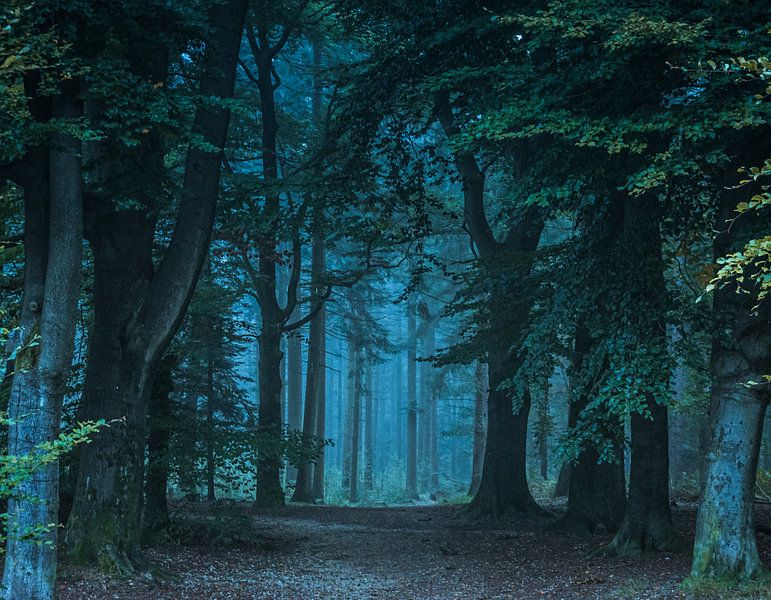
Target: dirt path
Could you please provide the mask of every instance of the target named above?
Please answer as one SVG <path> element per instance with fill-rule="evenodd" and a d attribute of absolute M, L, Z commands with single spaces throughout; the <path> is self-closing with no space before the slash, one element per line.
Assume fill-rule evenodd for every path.
<path fill-rule="evenodd" d="M 89 570 L 65 568 L 60 588 L 61 600 L 110 599 L 273 599 L 280 600 L 343 599 L 501 599 L 682 598 L 676 588 L 688 572 L 689 552 L 658 554 L 635 560 L 612 558 L 586 559 L 591 552 L 600 548 L 609 538 L 576 539 L 548 531 L 549 519 L 521 519 L 482 527 L 457 518 L 457 507 L 345 508 L 308 506 L 288 508 L 275 515 L 254 515 L 258 537 L 263 541 L 258 548 L 170 547 L 147 549 L 148 556 L 178 579 L 163 584 L 111 580 Z M 676 523 L 685 540 L 693 528 L 693 507 L 676 510 Z M 767 563 L 771 558 L 771 538 L 761 535 L 761 546 Z"/>

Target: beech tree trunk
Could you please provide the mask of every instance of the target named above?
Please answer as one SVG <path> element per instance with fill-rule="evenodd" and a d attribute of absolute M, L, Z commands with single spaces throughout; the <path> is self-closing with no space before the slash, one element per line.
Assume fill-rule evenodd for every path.
<path fill-rule="evenodd" d="M 145 484 L 145 512 L 144 527 L 147 537 L 152 538 L 154 534 L 163 529 L 169 522 L 167 495 L 167 485 L 169 474 L 169 442 L 171 435 L 172 413 L 170 396 L 173 390 L 172 368 L 175 358 L 167 354 L 162 361 L 159 369 L 155 376 L 152 388 L 148 419 L 147 459 L 147 472 Z"/>
<path fill-rule="evenodd" d="M 13 422 L 8 431 L 8 455 L 27 455 L 40 443 L 52 441 L 59 435 L 61 408 L 73 355 L 77 304 L 80 288 L 82 233 L 82 188 L 78 141 L 69 135 L 58 133 L 52 135 L 47 177 L 27 187 L 25 198 L 25 285 L 17 356 L 9 403 L 9 415 Z M 56 461 L 34 472 L 15 490 L 8 503 L 8 537 L 3 578 L 6 597 L 34 600 L 50 600 L 54 598 L 57 560 L 57 526 L 42 532 L 41 540 L 24 536 L 35 527 L 58 523 L 59 467 Z M 76 119 L 82 112 L 77 98 L 78 86 L 72 81 L 64 84 L 60 93 L 53 101 L 53 118 Z"/>
<path fill-rule="evenodd" d="M 405 494 L 408 499 L 418 499 L 417 480 L 417 384 L 416 346 L 417 342 L 416 335 L 416 317 L 414 300 L 410 298 L 407 304 L 407 342 L 408 346 L 407 355 L 407 434 L 406 483 L 406 490 Z"/>
<path fill-rule="evenodd" d="M 351 415 L 351 461 L 349 495 L 349 502 L 354 503 L 358 502 L 358 489 L 360 446 L 361 414 L 362 378 L 362 350 L 358 348 L 355 351 L 353 393 Z"/>
<path fill-rule="evenodd" d="M 206 426 L 207 430 L 206 443 L 206 470 L 207 492 L 207 501 L 211 503 L 215 502 L 216 498 L 215 491 L 215 477 L 216 469 L 213 438 L 215 430 L 214 423 L 215 405 L 216 401 L 215 394 L 213 361 L 213 357 L 209 355 L 207 363 L 207 386 L 206 409 Z"/>
<path fill-rule="evenodd" d="M 375 438 L 374 400 L 373 377 L 373 361 L 370 356 L 366 363 L 365 372 L 364 407 L 364 471 L 363 484 L 366 491 L 370 493 L 374 486 L 374 460 Z"/>
<path fill-rule="evenodd" d="M 302 343 L 299 336 L 294 332 L 286 336 L 287 383 L 287 427 L 289 432 L 302 431 Z M 295 466 L 288 464 L 286 478 L 289 483 L 297 480 L 297 470 Z M 293 322 L 299 317 L 299 310 L 295 310 L 291 318 Z"/>
<path fill-rule="evenodd" d="M 514 512 L 542 512 L 530 493 L 526 473 L 527 424 L 531 401 L 529 391 L 525 390 L 518 402 L 518 411 L 514 412 L 513 398 L 509 389 L 501 389 L 500 384 L 516 371 L 516 366 L 506 362 L 500 352 L 491 351 L 489 359 L 488 430 L 483 469 L 479 489 L 469 506 L 470 513 L 475 516 L 498 517 Z"/>
<path fill-rule="evenodd" d="M 622 423 L 618 422 L 617 426 L 608 423 L 601 433 L 614 444 L 615 462 L 600 462 L 600 455 L 594 447 L 589 446 L 582 448 L 576 460 L 569 465 L 568 499 L 567 512 L 558 524 L 558 528 L 581 535 L 592 534 L 601 526 L 611 533 L 617 531 L 624 517 L 626 501 L 625 475 L 622 444 L 623 436 Z M 569 409 L 568 426 L 570 431 L 578 425 L 589 402 L 588 389 L 592 383 L 584 383 L 585 389 L 576 389 L 579 384 L 571 383 L 571 401 Z M 576 330 L 573 361 L 574 381 L 594 343 L 587 329 L 580 320 Z"/>
<path fill-rule="evenodd" d="M 765 573 L 759 558 L 755 533 L 753 499 L 764 418 L 770 396 L 766 386 L 747 386 L 750 381 L 760 382 L 771 367 L 771 312 L 767 301 L 753 314 L 754 294 L 739 294 L 734 283 L 715 290 L 713 308 L 716 315 L 711 360 L 711 438 L 706 456 L 705 473 L 697 520 L 691 576 L 695 578 L 753 578 Z M 740 249 L 744 240 L 755 237 L 758 231 L 768 231 L 768 214 L 765 223 L 749 219 L 726 226 L 726 220 L 735 216 L 736 204 L 750 195 L 746 187 L 735 189 L 736 167 L 728 170 L 725 190 L 721 198 L 718 223 L 719 234 L 715 242 L 715 259 Z"/>
<path fill-rule="evenodd" d="M 326 324 L 324 307 L 310 322 L 307 365 L 305 403 L 303 418 L 303 434 L 308 439 L 317 437 L 319 429 L 323 430 L 323 424 L 318 423 L 320 414 L 326 408 L 321 406 L 325 398 L 325 335 L 324 328 Z M 297 502 L 313 502 L 317 496 L 315 487 L 316 479 L 315 471 L 319 464 L 318 458 L 316 463 L 305 461 L 298 466 L 296 486 L 292 501 Z M 316 298 L 322 295 L 322 280 L 325 268 L 323 238 L 318 232 L 314 237 L 312 247 L 311 279 L 312 293 Z M 322 473 L 318 483 L 323 487 L 323 458 L 321 464 Z M 323 488 L 320 496 L 323 500 Z"/>
<path fill-rule="evenodd" d="M 473 496 L 477 493 L 481 480 L 487 433 L 487 397 L 488 393 L 487 366 L 483 361 L 477 361 L 475 369 L 475 405 L 474 428 L 474 441 L 472 459 L 472 475 L 469 495 Z"/>
<path fill-rule="evenodd" d="M 284 505 L 284 494 L 281 484 L 280 475 L 283 456 L 282 448 L 281 381 L 281 367 L 282 353 L 280 347 L 281 327 L 263 305 L 262 329 L 259 340 L 259 390 L 260 400 L 258 416 L 259 420 L 257 433 L 259 442 L 257 473 L 257 483 L 255 507 L 275 507 Z"/>
<path fill-rule="evenodd" d="M 159 361 L 178 328 L 191 297 L 207 253 L 217 202 L 222 154 L 229 123 L 229 110 L 206 102 L 196 112 L 192 129 L 209 144 L 208 148 L 190 147 L 187 154 L 180 206 L 171 240 L 155 274 L 144 274 L 137 287 L 147 286 L 125 320 L 113 322 L 116 327 L 99 331 L 96 325 L 88 363 L 93 370 L 100 363 L 104 372 L 92 374 L 82 401 L 83 412 L 108 418 L 125 417 L 125 424 L 117 424 L 96 435 L 93 443 L 82 448 L 77 487 L 65 537 L 68 552 L 74 561 L 96 563 L 104 570 L 133 576 L 143 568 L 139 544 L 141 527 L 146 419 L 152 380 Z M 202 97 L 231 97 L 247 3 L 243 0 L 229 0 L 211 7 L 209 15 L 210 34 L 207 45 L 199 90 Z M 147 261 L 152 245 L 135 243 L 131 253 L 120 257 L 129 265 L 142 264 L 145 269 L 151 264 Z M 95 283 L 95 304 L 121 295 L 114 289 L 97 288 Z M 110 350 L 110 359 L 100 357 L 95 351 L 97 336 L 105 336 L 99 345 Z M 112 314 L 117 308 L 110 306 L 103 309 Z M 112 231 L 108 235 L 120 237 L 123 233 Z M 112 320 L 109 314 L 101 317 L 106 322 Z M 107 261 L 118 262 L 115 257 L 106 257 Z M 151 243 L 153 227 L 148 227 Z"/>
<path fill-rule="evenodd" d="M 349 491 L 351 483 L 351 473 L 353 449 L 352 444 L 353 405 L 355 393 L 356 377 L 355 373 L 356 367 L 356 349 L 353 336 L 349 334 L 347 341 L 347 383 L 345 413 L 343 432 L 343 454 L 342 477 L 342 488 Z"/>
<path fill-rule="evenodd" d="M 655 398 L 652 393 L 647 393 L 644 405 L 651 417 L 635 412 L 631 414 L 631 460 L 629 494 L 623 523 L 608 550 L 623 555 L 636 555 L 645 551 L 665 550 L 671 546 L 675 538 L 671 515 L 669 491 L 669 443 L 668 410 L 662 399 Z M 659 349 L 662 362 L 657 376 L 669 380 L 665 354 L 667 346 L 665 316 L 666 286 L 664 278 L 665 265 L 661 253 L 662 241 L 659 229 L 662 212 L 658 199 L 626 199 L 624 221 L 624 239 L 636 258 L 624 274 L 626 289 L 634 292 L 634 316 L 624 320 L 628 325 L 629 330 Z"/>

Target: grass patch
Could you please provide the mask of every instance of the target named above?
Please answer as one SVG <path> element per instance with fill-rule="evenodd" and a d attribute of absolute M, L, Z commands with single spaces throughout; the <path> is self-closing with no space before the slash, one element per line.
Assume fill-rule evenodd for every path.
<path fill-rule="evenodd" d="M 745 580 L 714 578 L 697 578 L 689 577 L 681 584 L 680 589 L 691 600 L 714 600 L 735 599 L 768 600 L 771 596 L 771 577 L 765 575 L 757 579 Z"/>

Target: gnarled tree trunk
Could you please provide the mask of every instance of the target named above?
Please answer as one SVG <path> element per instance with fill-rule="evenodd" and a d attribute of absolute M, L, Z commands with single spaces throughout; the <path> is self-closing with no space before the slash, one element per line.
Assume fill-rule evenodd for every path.
<path fill-rule="evenodd" d="M 109 418 L 125 417 L 125 423 L 115 425 L 95 436 L 95 442 L 83 448 L 74 502 L 66 530 L 66 546 L 75 561 L 97 563 L 105 570 L 132 575 L 143 568 L 139 544 L 141 527 L 146 419 L 153 376 L 160 359 L 178 328 L 191 297 L 207 252 L 216 207 L 222 153 L 229 122 L 229 110 L 206 102 L 196 113 L 192 129 L 209 144 L 208 149 L 192 146 L 188 149 L 180 206 L 171 241 L 157 270 L 147 284 L 147 273 L 131 284 L 147 287 L 132 308 L 119 319 L 113 314 L 124 309 L 105 305 L 102 318 L 109 320 L 115 316 L 115 329 L 94 330 L 94 336 L 104 336 L 102 346 L 110 349 L 110 359 L 102 358 L 91 349 L 88 366 L 101 364 L 105 372 L 93 374 L 83 399 L 83 412 Z M 230 0 L 213 6 L 209 16 L 210 31 L 199 90 L 201 96 L 229 98 L 232 94 L 246 6 L 246 0 Z M 120 257 L 131 265 L 144 263 L 152 247 L 139 242 L 134 248 L 137 254 Z M 121 297 L 119 290 L 95 288 L 95 303 Z M 114 247 L 121 232 L 109 231 Z M 104 256 L 115 264 L 117 258 Z"/>

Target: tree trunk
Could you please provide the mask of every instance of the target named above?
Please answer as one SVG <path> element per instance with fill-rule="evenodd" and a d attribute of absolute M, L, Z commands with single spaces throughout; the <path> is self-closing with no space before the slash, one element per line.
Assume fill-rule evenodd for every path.
<path fill-rule="evenodd" d="M 213 358 L 210 354 L 207 363 L 207 386 L 206 409 L 206 425 L 207 431 L 206 442 L 206 470 L 207 492 L 207 501 L 212 504 L 216 499 L 215 492 L 215 474 L 216 468 L 214 450 L 214 437 L 215 429 L 214 424 L 215 404 L 216 400 L 215 396 Z"/>
<path fill-rule="evenodd" d="M 167 497 L 167 485 L 169 474 L 169 441 L 171 436 L 172 414 L 170 396 L 173 390 L 172 370 L 175 359 L 172 355 L 166 354 L 153 381 L 149 411 L 147 449 L 148 460 L 145 487 L 145 512 L 144 527 L 147 537 L 152 538 L 154 534 L 166 527 L 169 521 Z"/>
<path fill-rule="evenodd" d="M 53 441 L 59 434 L 61 408 L 73 355 L 77 304 L 80 288 L 82 233 L 82 187 L 78 140 L 63 133 L 53 134 L 48 163 L 48 185 L 41 183 L 27 190 L 25 201 L 25 239 L 28 264 L 25 268 L 25 280 L 20 339 L 22 345 L 17 355 L 9 405 L 9 416 L 15 423 L 8 428 L 8 455 L 26 455 L 40 443 Z M 57 526 L 46 530 L 39 541 L 23 537 L 28 529 L 58 522 L 59 464 L 55 461 L 32 473 L 14 492 L 8 503 L 8 540 L 3 579 L 6 597 L 36 600 L 48 600 L 54 598 L 57 560 Z M 53 102 L 53 117 L 65 119 L 77 118 L 80 113 L 76 83 L 68 82 Z"/>
<path fill-rule="evenodd" d="M 771 339 L 771 317 L 767 300 L 753 315 L 754 294 L 738 294 L 735 283 L 715 290 L 713 308 L 716 314 L 711 359 L 712 388 L 711 393 L 711 439 L 706 457 L 705 476 L 698 513 L 691 576 L 697 578 L 750 578 L 759 576 L 765 571 L 758 555 L 755 534 L 753 500 L 764 418 L 769 400 L 767 386 L 747 386 L 750 381 L 760 382 L 764 374 L 769 374 Z M 733 222 L 729 228 L 725 222 L 735 215 L 735 207 L 745 194 L 750 195 L 747 188 L 734 188 L 737 171 L 733 167 L 728 174 L 719 209 L 719 233 L 715 242 L 715 258 L 741 249 L 743 241 L 739 236 L 749 239 L 759 231 L 767 231 L 767 223 L 755 223 L 751 219 Z"/>
<path fill-rule="evenodd" d="M 287 351 L 287 428 L 290 433 L 302 430 L 302 405 L 303 401 L 302 390 L 302 342 L 299 335 L 294 332 L 287 336 L 286 347 Z M 289 464 L 286 476 L 287 482 L 294 482 L 297 478 L 297 470 L 295 466 Z M 296 310 L 291 317 L 292 321 L 298 319 L 300 310 Z"/>
<path fill-rule="evenodd" d="M 326 385 L 327 381 L 326 352 L 326 309 L 322 308 L 316 318 L 320 330 L 319 366 L 318 370 L 317 397 L 317 412 L 315 437 L 321 444 L 326 438 Z M 325 448 L 322 447 L 314 465 L 313 476 L 313 494 L 314 500 L 323 503 L 325 498 Z"/>
<path fill-rule="evenodd" d="M 538 446 L 539 452 L 540 474 L 543 480 L 548 480 L 549 469 L 548 454 L 548 445 L 550 425 L 549 404 L 549 383 L 547 379 L 545 387 L 543 400 L 539 405 L 539 431 Z"/>
<path fill-rule="evenodd" d="M 305 404 L 303 416 L 303 433 L 305 438 L 309 440 L 316 437 L 320 426 L 318 422 L 319 412 L 323 409 L 320 405 L 325 396 L 323 388 L 325 384 L 325 342 L 324 329 L 325 325 L 324 308 L 322 307 L 318 314 L 310 322 L 306 383 Z M 313 502 L 316 496 L 314 488 L 316 463 L 305 461 L 298 465 L 295 491 L 292 500 L 294 502 Z M 322 283 L 325 268 L 324 259 L 324 247 L 322 235 L 318 232 L 314 237 L 312 247 L 311 282 L 313 297 L 319 297 L 323 294 Z M 323 474 L 319 482 L 323 484 Z"/>
<path fill-rule="evenodd" d="M 667 407 L 650 400 L 648 407 L 652 416 L 650 420 L 635 412 L 631 416 L 632 451 L 629 494 L 623 524 L 608 549 L 612 552 L 624 556 L 635 556 L 645 551 L 665 550 L 671 547 L 675 536 L 672 523 L 669 497 L 668 442 Z"/>
<path fill-rule="evenodd" d="M 611 533 L 617 531 L 623 519 L 626 505 L 626 495 L 622 440 L 624 435 L 620 421 L 615 429 L 609 429 L 614 426 L 607 423 L 607 429 L 600 433 L 614 444 L 615 462 L 600 462 L 600 455 L 594 447 L 588 446 L 581 449 L 577 458 L 569 467 L 568 499 L 567 512 L 557 525 L 561 529 L 583 535 L 594 533 L 601 526 Z M 594 342 L 585 326 L 580 320 L 576 330 L 573 363 L 574 374 L 570 392 L 571 400 L 569 409 L 568 428 L 572 431 L 586 415 L 582 414 L 589 403 L 588 389 L 592 387 L 590 382 L 583 383 L 584 389 L 576 389 L 575 381 Z"/>
<path fill-rule="evenodd" d="M 440 462 L 439 451 L 439 437 L 440 431 L 438 413 L 438 394 L 442 384 L 443 374 L 441 374 L 438 382 L 435 378 L 432 388 L 430 410 L 431 433 L 430 454 L 430 489 L 433 494 L 439 490 L 440 482 L 440 477 L 439 466 Z"/>
<path fill-rule="evenodd" d="M 487 398 L 488 394 L 487 365 L 481 361 L 477 361 L 475 371 L 475 405 L 474 428 L 474 440 L 472 460 L 472 476 L 469 495 L 474 496 L 478 491 L 481 480 L 487 433 Z"/>
<path fill-rule="evenodd" d="M 736 578 L 749 578 L 757 576 L 763 572 L 756 544 L 753 503 L 755 480 L 764 416 L 768 402 L 753 391 L 743 388 L 745 372 L 740 363 L 727 353 L 719 351 L 713 361 L 714 375 L 712 397 L 717 406 L 712 443 L 707 457 L 706 478 L 699 507 L 691 575 L 695 577 Z"/>
<path fill-rule="evenodd" d="M 416 337 L 416 317 L 414 300 L 410 298 L 407 304 L 407 342 L 408 346 L 407 357 L 407 449 L 406 472 L 406 498 L 411 499 L 418 499 L 417 484 L 417 400 Z"/>
<path fill-rule="evenodd" d="M 343 457 L 342 480 L 342 488 L 345 490 L 350 489 L 351 481 L 351 473 L 353 449 L 352 444 L 353 435 L 352 431 L 353 415 L 353 407 L 355 394 L 356 376 L 356 350 L 353 337 L 349 334 L 347 342 L 347 366 L 348 370 L 347 379 L 347 387 L 345 413 L 345 419 L 343 433 Z"/>
<path fill-rule="evenodd" d="M 282 447 L 281 398 L 281 365 L 282 355 L 280 347 L 281 333 L 280 325 L 272 318 L 272 314 L 263 307 L 262 329 L 259 341 L 260 358 L 259 363 L 260 399 L 259 407 L 257 485 L 255 507 L 275 507 L 284 505 L 284 494 L 281 486 L 280 473 L 283 456 Z"/>
<path fill-rule="evenodd" d="M 644 408 L 650 413 L 651 419 L 634 411 L 631 415 L 631 461 L 629 494 L 624 520 L 619 531 L 608 550 L 624 555 L 636 555 L 644 551 L 664 550 L 671 546 L 675 537 L 671 516 L 669 492 L 669 447 L 668 408 L 650 393 L 646 393 Z M 624 208 L 624 236 L 626 247 L 632 249 L 633 263 L 624 271 L 625 289 L 633 291 L 633 317 L 624 319 L 629 332 L 637 336 L 642 345 L 647 342 L 652 347 L 651 356 L 662 356 L 656 377 L 668 380 L 666 325 L 666 289 L 660 227 L 662 212 L 657 198 L 646 202 L 640 199 L 627 199 Z M 643 384 L 656 385 L 659 381 L 650 381 Z"/>
<path fill-rule="evenodd" d="M 126 417 L 125 425 L 115 425 L 95 436 L 98 441 L 83 448 L 75 498 L 66 533 L 67 549 L 75 561 L 98 563 L 104 570 L 134 575 L 141 566 L 139 544 L 141 524 L 146 416 L 152 378 L 158 363 L 178 328 L 191 297 L 207 253 L 219 189 L 220 168 L 229 121 L 229 110 L 207 102 L 196 111 L 192 130 L 210 145 L 204 148 L 191 146 L 187 153 L 180 205 L 171 241 L 155 273 L 130 318 L 111 331 L 114 362 L 102 362 L 107 371 L 101 381 L 109 380 L 110 386 L 84 394 L 83 403 L 92 414 L 106 412 Z M 207 44 L 199 90 L 202 97 L 231 97 L 247 4 L 246 0 L 229 0 L 212 7 L 209 13 L 210 37 Z M 118 297 L 114 290 L 100 290 L 105 297 Z M 88 363 L 99 361 L 92 348 Z M 135 256 L 123 256 L 127 263 L 135 263 Z M 99 398 L 109 397 L 107 406 L 100 404 Z M 150 251 L 143 245 L 141 253 Z"/>
<path fill-rule="evenodd" d="M 468 508 L 473 516 L 498 517 L 514 512 L 543 512 L 532 497 L 527 483 L 526 464 L 527 425 L 531 401 L 529 392 L 526 388 L 519 402 L 518 411 L 514 413 L 513 398 L 509 389 L 501 389 L 501 383 L 517 371 L 499 352 L 491 351 L 489 360 L 488 430 L 482 475 L 479 488 Z"/>
<path fill-rule="evenodd" d="M 362 374 L 362 350 L 357 348 L 355 351 L 354 368 L 354 374 L 351 427 L 351 461 L 349 495 L 349 502 L 354 503 L 358 501 L 358 490 L 360 443 L 361 416 Z"/>
<path fill-rule="evenodd" d="M 371 356 L 366 362 L 365 373 L 366 373 L 365 380 L 364 401 L 365 399 L 364 414 L 365 435 L 364 444 L 364 474 L 363 481 L 364 487 L 367 492 L 371 492 L 374 486 L 374 459 L 375 437 L 373 373 L 373 361 Z"/>

